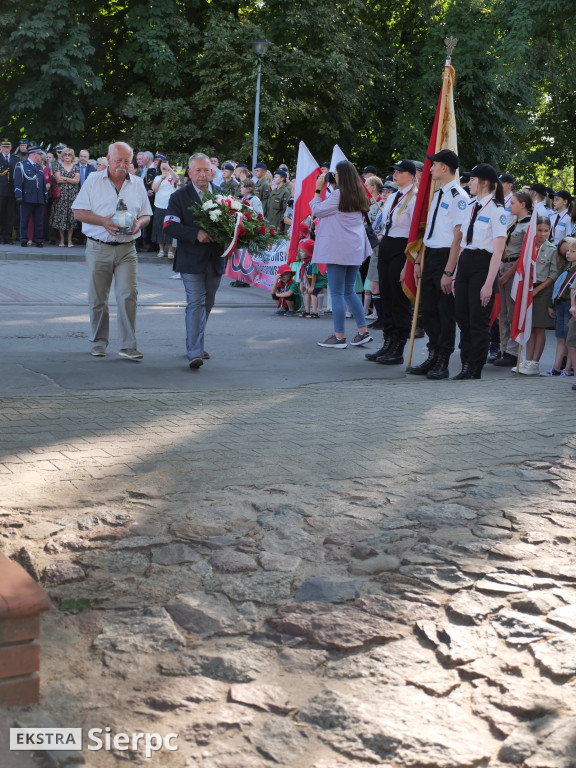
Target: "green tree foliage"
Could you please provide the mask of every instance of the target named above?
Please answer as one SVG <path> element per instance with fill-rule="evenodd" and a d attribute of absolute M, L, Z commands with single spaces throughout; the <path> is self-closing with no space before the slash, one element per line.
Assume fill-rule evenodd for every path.
<path fill-rule="evenodd" d="M 249 161 L 251 152 L 257 62 L 248 41 L 264 35 L 272 44 L 263 61 L 259 156 L 270 164 L 295 161 L 299 140 L 304 140 L 319 161 L 329 156 L 336 141 L 357 164 L 372 162 L 382 168 L 400 156 L 423 157 L 434 115 L 445 57 L 444 38 L 450 35 L 459 39 L 453 58 L 457 76 L 455 96 L 462 167 L 484 160 L 528 178 L 552 178 L 575 164 L 574 83 L 576 79 L 576 47 L 571 43 L 576 20 L 574 0 L 385 0 L 217 0 L 101 0 L 32 2 L 24 7 L 15 0 L 4 0 L 0 24 L 0 60 L 4 86 L 0 95 L 1 133 L 15 137 L 22 132 L 38 140 L 61 140 L 102 153 L 110 140 L 125 139 L 138 148 L 162 149 L 172 154 L 200 150 Z"/>

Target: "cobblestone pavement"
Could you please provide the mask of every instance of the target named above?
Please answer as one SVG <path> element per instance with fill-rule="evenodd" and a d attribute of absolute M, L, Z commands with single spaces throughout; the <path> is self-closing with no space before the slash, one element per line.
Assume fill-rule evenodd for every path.
<path fill-rule="evenodd" d="M 64 388 L 54 377 L 47 392 L 9 390 L 0 400 L 0 549 L 26 565 L 47 588 L 55 608 L 42 618 L 42 702 L 28 712 L 5 714 L 1 720 L 46 718 L 60 726 L 178 734 L 178 752 L 163 750 L 147 759 L 140 750 L 130 763 L 175 768 L 366 768 L 370 765 L 437 768 L 573 768 L 576 762 L 576 585 L 574 472 L 576 442 L 570 381 L 518 380 L 510 374 L 464 383 L 388 378 L 348 356 L 345 381 L 333 381 L 335 360 L 316 351 L 319 382 L 310 382 L 296 370 L 267 384 L 253 357 L 255 387 L 225 388 L 225 359 L 203 381 L 182 390 L 95 386 L 80 390 L 69 370 Z M 86 766 L 102 768 L 127 764 L 125 751 L 83 751 Z M 57 333 L 40 344 L 31 337 L 28 349 L 60 356 Z M 237 331 L 251 346 L 250 322 L 237 308 Z M 271 357 L 278 326 L 259 330 Z M 234 357 L 236 343 L 222 333 L 217 348 Z M 0 313 L 3 344 L 10 358 L 8 315 Z M 11 766 L 28 768 L 33 756 L 10 754 Z M 159 354 L 163 319 L 158 334 L 149 337 L 151 355 Z M 72 310 L 61 307 L 63 323 Z"/>

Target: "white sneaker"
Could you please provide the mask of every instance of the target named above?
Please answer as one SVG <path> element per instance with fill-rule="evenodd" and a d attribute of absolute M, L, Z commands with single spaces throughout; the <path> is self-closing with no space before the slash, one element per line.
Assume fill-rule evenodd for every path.
<path fill-rule="evenodd" d="M 532 361 L 526 360 L 520 364 L 520 374 L 531 376 L 536 376 L 540 373 L 538 361 Z"/>
<path fill-rule="evenodd" d="M 180 273 L 174 273 L 174 274 L 170 276 L 170 279 L 182 279 Z"/>

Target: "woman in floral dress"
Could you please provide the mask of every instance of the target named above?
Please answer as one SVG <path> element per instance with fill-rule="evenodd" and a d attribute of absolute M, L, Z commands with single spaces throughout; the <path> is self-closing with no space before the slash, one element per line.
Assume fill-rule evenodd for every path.
<path fill-rule="evenodd" d="M 75 162 L 74 150 L 66 147 L 61 154 L 62 160 L 58 164 L 54 174 L 55 187 L 60 190 L 60 198 L 53 198 L 50 220 L 50 226 L 59 230 L 60 238 L 59 246 L 64 248 L 66 235 L 68 242 L 68 247 L 73 247 L 72 234 L 75 222 L 71 207 L 79 191 L 80 172 Z"/>

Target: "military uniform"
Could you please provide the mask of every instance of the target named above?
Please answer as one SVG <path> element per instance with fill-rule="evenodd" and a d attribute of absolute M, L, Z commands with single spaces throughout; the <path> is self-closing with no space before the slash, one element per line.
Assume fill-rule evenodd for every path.
<path fill-rule="evenodd" d="M 271 188 L 268 182 L 263 178 L 257 180 L 256 185 L 256 193 L 262 203 L 264 217 L 268 220 L 268 209 L 271 193 Z"/>
<path fill-rule="evenodd" d="M 42 167 L 29 159 L 17 163 L 14 172 L 14 189 L 16 201 L 21 204 L 20 227 L 20 240 L 23 247 L 27 245 L 27 230 L 30 217 L 34 217 L 34 234 L 36 245 L 42 248 L 44 209 L 48 196 L 45 179 Z"/>
<path fill-rule="evenodd" d="M 238 199 L 242 197 L 240 189 L 241 185 L 236 182 L 233 178 L 226 181 L 222 181 L 219 186 L 222 191 L 225 195 L 232 196 L 238 198 Z"/>
<path fill-rule="evenodd" d="M 15 155 L 11 153 L 7 155 L 0 153 L 0 243 L 11 244 L 12 240 L 12 232 L 14 221 L 15 206 L 14 189 L 14 170 L 18 161 Z M 8 140 L 4 140 L 1 146 L 11 148 L 11 144 Z"/>
<path fill-rule="evenodd" d="M 264 213 L 265 217 L 275 229 L 278 232 L 284 232 L 285 228 L 284 219 L 288 202 L 291 198 L 291 190 L 289 184 L 285 183 L 282 186 L 270 192 L 267 209 L 267 213 Z"/>

